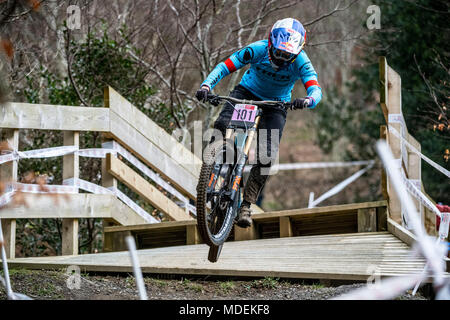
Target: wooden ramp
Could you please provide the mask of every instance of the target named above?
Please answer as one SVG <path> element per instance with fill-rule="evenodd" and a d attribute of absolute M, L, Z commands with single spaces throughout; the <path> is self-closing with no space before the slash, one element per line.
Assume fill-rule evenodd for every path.
<path fill-rule="evenodd" d="M 208 247 L 204 244 L 139 250 L 139 260 L 144 273 L 170 274 L 269 277 L 346 280 L 366 280 L 376 267 L 382 276 L 397 276 L 421 271 L 426 263 L 423 259 L 412 257 L 409 246 L 388 232 L 372 232 L 366 233 L 310 236 L 230 242 L 225 243 L 218 263 L 210 263 L 207 259 Z M 119 272 L 132 272 L 128 252 L 112 252 L 75 256 L 64 256 L 14 259 L 9 261 L 11 266 L 38 269 L 60 269 L 70 265 L 77 265 L 84 271 Z"/>

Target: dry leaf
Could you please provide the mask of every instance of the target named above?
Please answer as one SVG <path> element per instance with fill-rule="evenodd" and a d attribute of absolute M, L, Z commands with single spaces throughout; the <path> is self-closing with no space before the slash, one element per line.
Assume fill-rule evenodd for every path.
<path fill-rule="evenodd" d="M 3 50 L 9 59 L 11 59 L 13 58 L 14 50 L 12 42 L 8 39 L 4 39 L 0 41 L 1 50 Z"/>
<path fill-rule="evenodd" d="M 41 1 L 35 0 L 28 0 L 30 6 L 32 7 L 33 11 L 37 11 L 40 7 L 41 3 Z"/>

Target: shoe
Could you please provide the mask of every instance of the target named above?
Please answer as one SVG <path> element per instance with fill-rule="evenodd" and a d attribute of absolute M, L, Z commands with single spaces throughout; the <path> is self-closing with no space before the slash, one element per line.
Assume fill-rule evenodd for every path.
<path fill-rule="evenodd" d="M 238 226 L 242 228 L 247 228 L 251 226 L 252 224 L 251 213 L 251 209 L 247 206 L 241 206 L 238 213 L 238 219 L 236 223 L 237 225 Z"/>

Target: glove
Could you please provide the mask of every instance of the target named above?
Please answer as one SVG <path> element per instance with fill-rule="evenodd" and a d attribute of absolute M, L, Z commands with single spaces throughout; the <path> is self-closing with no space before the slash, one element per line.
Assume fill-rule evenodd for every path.
<path fill-rule="evenodd" d="M 205 86 L 202 86 L 196 93 L 196 98 L 201 102 L 206 102 L 207 100 L 208 95 L 209 91 L 209 88 Z"/>
<path fill-rule="evenodd" d="M 292 110 L 299 109 L 303 109 L 309 107 L 312 103 L 311 99 L 307 98 L 303 98 L 305 99 L 296 99 L 292 102 L 292 106 L 291 108 Z"/>

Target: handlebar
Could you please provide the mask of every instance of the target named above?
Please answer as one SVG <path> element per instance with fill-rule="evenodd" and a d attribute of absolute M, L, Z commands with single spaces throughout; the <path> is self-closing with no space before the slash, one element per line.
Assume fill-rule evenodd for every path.
<path fill-rule="evenodd" d="M 226 101 L 242 104 L 250 104 L 260 106 L 264 105 L 268 105 L 277 106 L 284 109 L 288 109 L 292 106 L 292 102 L 278 101 L 269 101 L 271 100 L 259 101 L 252 100 L 238 99 L 233 97 L 208 94 L 207 98 L 209 102 L 213 104 L 217 104 L 221 101 L 225 100 Z"/>

